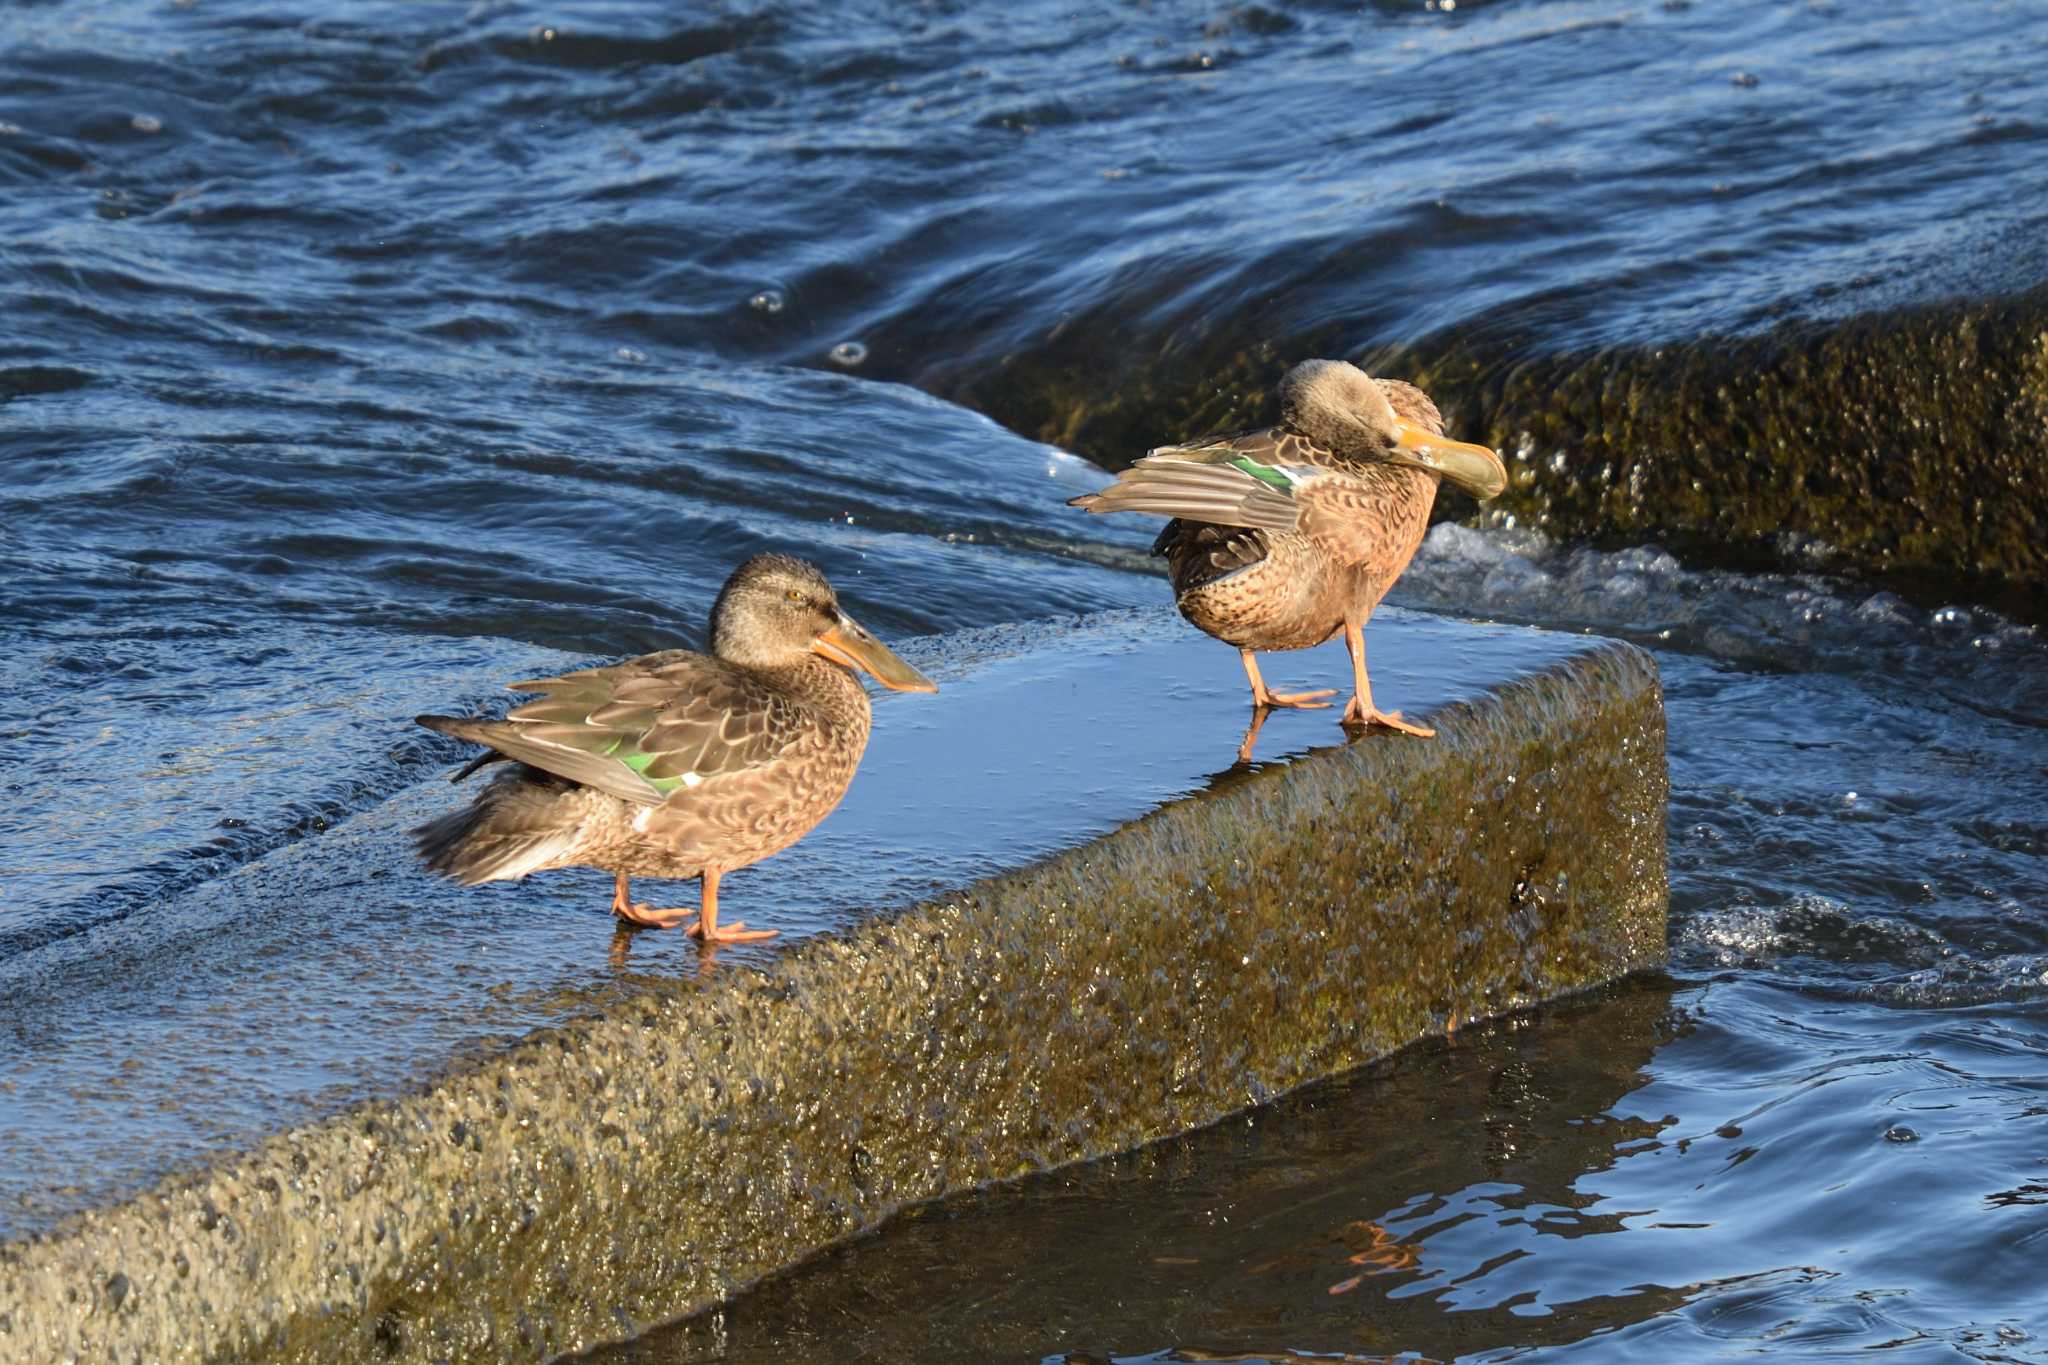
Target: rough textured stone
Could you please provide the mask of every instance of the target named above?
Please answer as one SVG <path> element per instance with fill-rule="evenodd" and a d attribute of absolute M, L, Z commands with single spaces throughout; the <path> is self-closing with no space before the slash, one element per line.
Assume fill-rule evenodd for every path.
<path fill-rule="evenodd" d="M 1662 541 L 1710 560 L 1806 565 L 1811 542 L 1823 542 L 1836 566 L 1901 582 L 1964 585 L 2027 610 L 2048 577 L 2048 287 L 2005 299 L 1913 308 L 1830 323 L 1791 323 L 1762 336 L 1688 339 L 1587 352 L 1533 350 L 1484 328 L 1388 349 L 1334 327 L 1244 348 L 1222 338 L 1124 361 L 1047 346 L 939 388 L 1018 430 L 1118 467 L 1166 440 L 1273 420 L 1272 386 L 1291 361 L 1316 353 L 1355 357 L 1372 372 L 1417 381 L 1442 405 L 1455 435 L 1497 445 L 1510 460 L 1511 484 L 1497 509 L 1563 537 Z M 1448 514 L 1469 515 L 1469 503 L 1452 499 Z"/>
<path fill-rule="evenodd" d="M 915 1200 L 1137 1145 L 1214 1119 L 1451 1025 L 1581 989 L 1664 960 L 1666 907 L 1664 718 L 1654 663 L 1640 650 L 1612 644 L 1434 717 L 1441 735 L 1430 744 L 1363 742 L 1239 776 L 1070 852 L 840 936 L 801 943 L 767 972 L 726 972 L 665 986 L 461 1068 L 402 1102 L 370 1104 L 269 1141 L 253 1153 L 0 1252 L 0 1355 L 10 1360 L 497 1360 L 544 1358 L 704 1307 Z"/>

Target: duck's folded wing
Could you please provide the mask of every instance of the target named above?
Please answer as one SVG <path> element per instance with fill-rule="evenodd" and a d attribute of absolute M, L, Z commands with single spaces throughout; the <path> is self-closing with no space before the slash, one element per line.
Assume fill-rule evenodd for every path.
<path fill-rule="evenodd" d="M 1296 529 L 1300 511 L 1292 492 L 1299 483 L 1325 472 L 1315 468 L 1270 465 L 1224 446 L 1192 450 L 1170 447 L 1154 451 L 1122 472 L 1109 488 L 1070 500 L 1070 504 L 1094 513 L 1142 512 L 1225 525 L 1284 532 Z"/>
<path fill-rule="evenodd" d="M 417 717 L 423 726 L 486 745 L 512 759 L 641 805 L 659 805 L 676 791 L 773 760 L 798 737 L 789 702 L 749 677 L 703 656 L 673 651 L 633 662 L 512 684 L 515 690 L 543 694 L 496 721 L 430 716 Z"/>

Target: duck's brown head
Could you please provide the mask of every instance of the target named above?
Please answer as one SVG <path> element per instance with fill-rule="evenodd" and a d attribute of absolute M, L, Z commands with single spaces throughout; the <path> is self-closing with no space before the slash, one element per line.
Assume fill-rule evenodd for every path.
<path fill-rule="evenodd" d="M 1498 455 L 1488 447 L 1451 440 L 1443 435 L 1439 424 L 1397 414 L 1384 384 L 1344 361 L 1308 360 L 1292 367 L 1279 384 L 1284 424 L 1342 456 L 1404 464 L 1434 472 L 1476 498 L 1492 498 L 1506 489 L 1506 471 Z"/>
<path fill-rule="evenodd" d="M 712 652 L 722 660 L 748 668 L 788 667 L 816 655 L 848 669 L 866 671 L 893 691 L 936 692 L 936 685 L 880 642 L 841 607 L 834 590 L 817 566 L 787 555 L 771 553 L 753 556 L 736 568 L 721 590 L 711 614 Z"/>

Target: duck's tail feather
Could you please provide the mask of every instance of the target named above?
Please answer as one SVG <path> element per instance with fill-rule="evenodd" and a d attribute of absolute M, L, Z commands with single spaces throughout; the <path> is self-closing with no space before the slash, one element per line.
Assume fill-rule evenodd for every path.
<path fill-rule="evenodd" d="M 458 784 L 487 765 L 498 762 L 511 761 L 507 755 L 488 750 L 464 766 L 449 778 L 450 784 Z"/>
<path fill-rule="evenodd" d="M 495 880 L 515 880 L 545 867 L 554 866 L 574 853 L 583 835 L 580 813 L 570 808 L 574 784 L 527 769 L 505 773 L 485 787 L 470 806 L 422 824 L 411 831 L 416 849 L 430 870 L 467 886 Z"/>

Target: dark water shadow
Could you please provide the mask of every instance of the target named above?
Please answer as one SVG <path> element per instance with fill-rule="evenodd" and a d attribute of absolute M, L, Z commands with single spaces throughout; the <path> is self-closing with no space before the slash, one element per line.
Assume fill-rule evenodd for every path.
<path fill-rule="evenodd" d="M 1611 1113 L 1643 1080 L 1654 1053 L 1687 1027 L 1669 980 L 1638 981 L 1459 1033 L 1199 1132 L 1108 1161 L 1060 1171 L 914 1210 L 884 1230 L 757 1287 L 730 1305 L 593 1356 L 612 1365 L 810 1361 L 1047 1361 L 1375 1359 L 1403 1352 L 1441 1360 L 1492 1349 L 1567 1343 L 1672 1309 L 1686 1291 L 1653 1286 L 1551 1306 L 1544 1317 L 1517 1312 L 1522 1293 L 1474 1307 L 1470 1286 L 1549 1240 L 1604 1232 L 1622 1216 L 1595 1210 L 1581 1183 L 1663 1129 L 1665 1123 Z M 1468 1265 L 1457 1228 L 1480 1217 L 1479 1202 L 1494 1209 L 1484 1258 Z"/>

